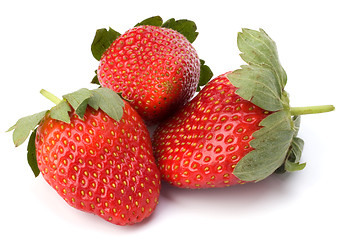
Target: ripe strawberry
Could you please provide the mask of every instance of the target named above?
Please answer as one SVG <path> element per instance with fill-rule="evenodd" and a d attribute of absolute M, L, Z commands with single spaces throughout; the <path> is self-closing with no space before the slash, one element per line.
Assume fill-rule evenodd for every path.
<path fill-rule="evenodd" d="M 114 31 L 115 39 L 101 56 L 97 74 L 98 80 L 101 85 L 122 94 L 124 98 L 130 100 L 130 103 L 146 122 L 156 122 L 168 116 L 169 112 L 173 111 L 188 101 L 194 94 L 198 86 L 201 67 L 201 63 L 210 75 L 210 71 L 198 57 L 197 53 L 191 43 L 195 40 L 197 34 L 194 22 L 186 20 L 182 20 L 176 21 L 172 19 L 164 23 L 160 17 L 154 17 L 144 21 L 120 36 L 116 31 Z M 104 31 L 99 31 L 98 35 L 102 36 Z M 95 42 L 100 36 L 95 36 Z M 206 74 L 202 74 L 203 79 Z"/>
<path fill-rule="evenodd" d="M 59 103 L 55 108 L 63 110 L 57 110 L 57 118 L 55 109 L 43 113 L 39 118 L 31 117 L 36 123 L 40 122 L 39 126 L 35 129 L 30 141 L 31 147 L 29 154 L 35 158 L 30 160 L 37 176 L 40 171 L 45 179 L 67 203 L 78 209 L 95 214 L 110 222 L 120 225 L 133 224 L 141 221 L 152 213 L 158 202 L 160 190 L 160 181 L 159 172 L 154 161 L 149 133 L 141 118 L 127 102 L 123 101 L 112 91 L 108 89 L 99 89 L 91 91 L 83 89 L 75 93 L 64 96 L 64 100 Z M 117 104 L 116 113 L 112 114 L 112 107 L 107 108 L 103 103 Z M 22 130 L 20 119 L 15 126 L 15 134 Z M 63 121 L 57 119 L 62 115 L 67 116 Z M 102 95 L 109 95 L 108 99 L 103 99 Z"/>
<path fill-rule="evenodd" d="M 299 164 L 304 141 L 297 137 L 301 114 L 331 111 L 335 108 L 332 105 L 302 108 L 290 108 L 288 96 L 283 89 L 286 82 L 286 75 L 278 60 L 276 45 L 262 29 L 260 32 L 247 29 L 243 29 L 238 38 L 238 44 L 243 59 L 249 64 L 241 69 L 221 75 L 207 84 L 192 101 L 188 102 L 180 111 L 160 125 L 155 131 L 153 142 L 155 156 L 163 178 L 175 186 L 186 188 L 199 188 L 220 187 L 257 181 L 264 179 L 275 171 L 294 171 L 303 169 L 306 164 Z"/>
<path fill-rule="evenodd" d="M 200 188 L 229 186 L 239 183 L 245 183 L 232 174 L 237 163 L 248 153 L 254 149 L 249 144 L 253 138 L 252 134 L 260 129 L 259 123 L 271 113 L 260 108 L 254 104 L 242 98 L 235 93 L 236 89 L 230 82 L 227 77 L 227 73 L 219 76 L 208 83 L 193 100 L 189 103 L 156 131 L 154 137 L 154 142 L 156 146 L 155 154 L 163 177 L 171 183 L 180 187 Z"/>

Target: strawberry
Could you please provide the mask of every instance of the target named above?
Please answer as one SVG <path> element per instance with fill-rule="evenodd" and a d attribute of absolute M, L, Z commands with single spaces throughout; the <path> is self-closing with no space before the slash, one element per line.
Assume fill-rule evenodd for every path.
<path fill-rule="evenodd" d="M 262 29 L 258 31 L 244 29 L 238 36 L 238 47 L 242 52 L 241 56 L 248 64 L 240 69 L 219 76 L 209 82 L 194 99 L 189 102 L 173 116 L 161 124 L 155 131 L 153 142 L 155 156 L 163 179 L 178 187 L 187 188 L 198 188 L 221 187 L 260 181 L 274 172 L 293 171 L 304 169 L 305 165 L 299 163 L 304 143 L 302 139 L 297 137 L 300 121 L 300 115 L 310 113 L 328 112 L 334 109 L 332 105 L 297 108 L 290 107 L 287 93 L 283 90 L 286 82 L 286 76 L 285 72 L 279 63 L 276 46 L 269 36 Z"/>
<path fill-rule="evenodd" d="M 250 141 L 253 139 L 252 134 L 260 129 L 259 123 L 271 113 L 263 110 L 252 103 L 242 98 L 235 93 L 236 89 L 230 82 L 224 73 L 213 80 L 204 87 L 196 97 L 168 121 L 158 128 L 154 136 L 154 142 L 156 146 L 156 156 L 162 175 L 165 179 L 173 184 L 183 187 L 199 188 L 200 187 L 221 187 L 243 182 L 235 176 L 232 173 L 238 161 L 251 151 Z"/>
<path fill-rule="evenodd" d="M 94 55 L 100 62 L 97 72 L 98 82 L 104 87 L 110 88 L 116 92 L 121 93 L 124 98 L 129 100 L 131 104 L 147 123 L 157 122 L 168 116 L 168 114 L 184 104 L 193 96 L 198 86 L 200 76 L 201 74 L 200 85 L 208 81 L 212 74 L 210 70 L 198 56 L 198 55 L 191 43 L 197 38 L 196 26 L 194 22 L 187 20 L 178 20 L 170 19 L 164 23 L 160 17 L 153 17 L 143 21 L 122 35 L 110 28 L 108 32 L 104 29 L 98 30 L 92 47 Z M 96 49 L 99 44 L 100 50 L 96 51 Z M 110 45 L 107 49 L 108 42 Z"/>
<path fill-rule="evenodd" d="M 45 91 L 41 91 L 58 104 L 54 108 L 19 120 L 10 130 L 14 130 L 14 142 L 16 146 L 20 145 L 28 135 L 30 130 L 34 130 L 29 142 L 28 152 L 29 162 L 37 177 L 40 171 L 44 178 L 68 204 L 80 210 L 95 214 L 110 222 L 120 225 L 134 224 L 141 221 L 150 215 L 157 205 L 160 191 L 160 175 L 154 160 L 149 133 L 141 118 L 133 108 L 110 89 L 103 88 L 94 90 L 82 89 L 76 92 L 64 96 L 64 100 L 60 100 Z"/>

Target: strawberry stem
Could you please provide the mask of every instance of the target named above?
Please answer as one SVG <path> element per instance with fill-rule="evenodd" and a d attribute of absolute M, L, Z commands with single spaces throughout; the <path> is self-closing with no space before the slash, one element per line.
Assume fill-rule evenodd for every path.
<path fill-rule="evenodd" d="M 51 93 L 44 89 L 43 88 L 40 92 L 42 95 L 57 105 L 58 104 L 62 101 L 62 100 L 57 97 Z"/>
<path fill-rule="evenodd" d="M 290 110 L 290 114 L 293 116 L 309 114 L 323 113 L 332 111 L 336 108 L 332 105 L 322 105 L 320 106 L 299 107 L 291 107 Z"/>

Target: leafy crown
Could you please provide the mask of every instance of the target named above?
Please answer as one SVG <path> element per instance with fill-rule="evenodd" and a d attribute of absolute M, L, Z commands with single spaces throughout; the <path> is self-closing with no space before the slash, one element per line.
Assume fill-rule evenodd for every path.
<path fill-rule="evenodd" d="M 39 171 L 36 159 L 35 144 L 36 128 L 47 114 L 52 118 L 66 123 L 70 123 L 70 119 L 69 112 L 73 109 L 80 119 L 83 119 L 87 106 L 91 106 L 95 110 L 101 109 L 113 119 L 119 122 L 122 117 L 123 113 L 124 102 L 119 95 L 112 90 L 107 88 L 101 88 L 90 90 L 83 88 L 80 90 L 64 95 L 62 100 L 43 89 L 41 93 L 55 103 L 57 105 L 50 109 L 28 116 L 19 119 L 8 131 L 13 131 L 13 142 L 16 147 L 24 143 L 32 131 L 32 133 L 29 139 L 27 150 L 27 156 L 28 162 L 36 177 L 39 175 Z"/>

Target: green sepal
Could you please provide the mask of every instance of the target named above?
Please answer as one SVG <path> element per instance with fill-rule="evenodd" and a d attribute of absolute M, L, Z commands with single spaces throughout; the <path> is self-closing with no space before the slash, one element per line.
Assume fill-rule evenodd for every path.
<path fill-rule="evenodd" d="M 231 73 L 227 76 L 234 86 L 238 88 L 236 93 L 241 96 L 245 99 L 250 101 L 256 105 L 266 110 L 271 111 L 275 111 L 282 110 L 290 104 L 287 101 L 286 95 L 279 84 L 276 77 L 274 72 L 270 69 L 265 67 L 261 67 L 254 65 L 244 65 L 240 67 L 242 68 Z"/>
<path fill-rule="evenodd" d="M 255 149 L 249 153 L 239 161 L 233 173 L 240 179 L 244 181 L 259 181 L 264 179 L 274 172 L 284 163 L 288 150 L 291 145 L 294 134 L 291 118 L 286 111 L 280 111 L 271 114 L 263 120 L 260 124 L 262 128 L 253 134 L 254 139 L 250 143 L 251 147 Z"/>
<path fill-rule="evenodd" d="M 100 108 L 112 118 L 117 121 L 118 121 L 122 118 L 123 112 L 124 102 L 120 96 L 115 92 L 112 90 L 108 88 L 99 88 L 91 91 L 93 96 L 89 99 L 88 104 L 93 108 L 96 110 Z"/>
<path fill-rule="evenodd" d="M 31 131 L 33 131 L 43 118 L 46 115 L 47 111 L 42 111 L 42 112 L 21 118 L 16 122 L 17 123 L 7 130 L 8 132 L 14 130 L 13 135 L 13 141 L 15 146 L 17 147 L 23 143 L 27 138 L 29 135 Z"/>
<path fill-rule="evenodd" d="M 64 95 L 63 98 L 67 100 L 68 102 L 73 108 L 78 116 L 79 116 L 82 120 L 84 115 L 88 104 L 88 100 L 92 97 L 92 91 L 89 90 L 85 88 L 82 88 L 72 93 Z"/>
<path fill-rule="evenodd" d="M 95 75 L 92 80 L 91 83 L 93 84 L 100 85 L 100 84 L 97 74 L 97 70 L 95 70 Z"/>
<path fill-rule="evenodd" d="M 157 26 L 161 26 L 163 23 L 163 19 L 159 16 L 154 16 L 149 18 L 148 18 L 138 23 L 133 27 L 135 27 L 143 25 Z"/>
<path fill-rule="evenodd" d="M 306 163 L 299 163 L 302 153 L 304 145 L 304 141 L 300 138 L 296 137 L 294 137 L 292 141 L 292 143 L 289 152 L 285 161 L 285 170 L 288 171 L 296 171 L 304 169 L 304 168 L 306 165 Z"/>
<path fill-rule="evenodd" d="M 301 170 L 305 168 L 306 164 L 307 163 L 300 163 L 300 161 L 304 145 L 304 141 L 300 138 L 297 137 L 298 132 L 300 125 L 300 116 L 295 116 L 291 119 L 293 120 L 294 127 L 293 125 L 294 136 L 293 138 L 284 162 L 275 172 L 276 173 L 283 173 L 289 171 L 289 172 Z"/>
<path fill-rule="evenodd" d="M 206 85 L 213 76 L 213 73 L 210 68 L 206 65 L 204 60 L 200 59 L 200 75 L 199 82 L 197 87 L 197 91 L 200 91 L 202 86 Z"/>
<path fill-rule="evenodd" d="M 60 103 L 55 106 L 56 107 L 51 108 L 50 113 L 51 118 L 62 121 L 68 123 L 70 123 L 70 119 L 69 112 L 71 112 L 71 109 L 69 104 L 64 100 L 63 99 Z"/>
<path fill-rule="evenodd" d="M 103 54 L 109 47 L 113 42 L 116 39 L 121 35 L 120 33 L 116 31 L 109 27 L 109 30 L 105 29 L 106 28 L 98 29 L 96 32 L 95 36 L 91 45 L 91 51 L 95 59 L 99 61 L 101 58 Z"/>
<path fill-rule="evenodd" d="M 305 167 L 306 163 L 302 163 L 302 164 L 299 163 L 302 155 L 304 145 L 304 141 L 301 138 L 297 137 L 299 131 L 301 120 L 301 116 L 293 116 L 292 118 L 293 126 L 293 130 L 294 134 L 293 139 L 286 158 L 284 163 L 286 172 L 287 171 L 294 171 L 301 170 Z"/>
<path fill-rule="evenodd" d="M 289 107 L 289 100 L 284 90 L 287 81 L 287 77 L 285 72 L 279 61 L 277 49 L 275 42 L 268 36 L 264 30 L 257 31 L 248 29 L 243 29 L 238 35 L 237 39 L 238 47 L 241 52 L 240 56 L 248 65 L 244 66 L 228 75 L 228 77 L 232 84 L 238 88 L 236 93 L 245 99 L 266 110 L 271 111 L 277 111 Z"/>
<path fill-rule="evenodd" d="M 243 27 L 242 32 L 238 33 L 237 42 L 239 50 L 242 52 L 240 55 L 245 62 L 250 65 L 255 65 L 261 67 L 265 67 L 270 69 L 274 71 L 276 77 L 280 84 L 283 90 L 287 81 L 287 77 L 285 72 L 283 68 L 280 63 L 278 55 L 277 48 L 276 44 L 262 28 L 258 31 L 244 28 Z"/>
<path fill-rule="evenodd" d="M 162 27 L 172 29 L 180 33 L 185 36 L 190 43 L 193 43 L 197 37 L 199 33 L 195 30 L 197 30 L 197 27 L 194 21 L 189 20 L 185 19 L 176 20 L 173 18 L 171 18 L 164 23 L 163 22 Z"/>
<path fill-rule="evenodd" d="M 29 139 L 29 141 L 27 147 L 27 157 L 28 163 L 36 178 L 40 173 L 40 171 L 38 167 L 36 155 L 36 148 L 35 143 L 36 133 L 37 129 L 35 129 L 32 133 Z"/>
<path fill-rule="evenodd" d="M 96 110 L 101 109 L 117 122 L 122 118 L 123 113 L 124 101 L 119 95 L 112 90 L 107 88 L 101 88 L 90 90 L 84 88 L 72 93 L 64 95 L 57 105 L 48 110 L 35 114 L 21 118 L 11 127 L 6 131 L 8 132 L 14 130 L 13 135 L 13 141 L 16 147 L 22 144 L 36 127 L 40 123 L 47 113 L 49 113 L 51 118 L 68 123 L 70 123 L 70 118 L 69 113 L 73 108 L 78 116 L 83 119 L 86 109 L 88 105 L 92 107 Z M 48 95 L 55 96 L 50 93 L 49 92 Z"/>
<path fill-rule="evenodd" d="M 63 97 L 72 107 L 77 115 L 81 118 L 82 120 L 88 105 L 96 110 L 101 109 L 112 118 L 118 122 L 122 118 L 123 112 L 124 103 L 121 97 L 117 93 L 112 90 L 108 88 L 101 88 L 90 90 L 83 88 L 72 93 L 64 95 Z"/>

